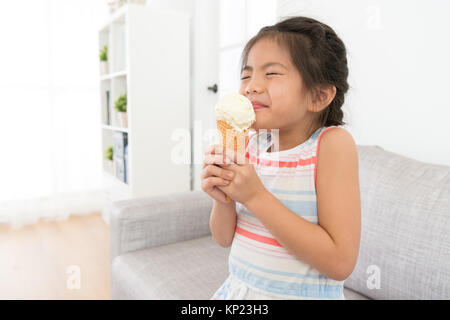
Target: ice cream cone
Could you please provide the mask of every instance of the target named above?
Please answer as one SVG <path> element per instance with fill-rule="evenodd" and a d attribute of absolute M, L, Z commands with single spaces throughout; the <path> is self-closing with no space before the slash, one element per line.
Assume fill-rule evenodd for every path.
<path fill-rule="evenodd" d="M 255 114 L 252 102 L 246 97 L 238 93 L 232 93 L 222 96 L 215 106 L 215 116 L 218 130 L 221 136 L 221 142 L 224 154 L 228 149 L 234 153 L 229 157 L 233 159 L 235 154 L 238 165 L 245 159 L 245 150 L 249 136 L 249 130 L 252 124 L 256 121 Z M 231 203 L 231 199 L 226 194 L 226 201 Z"/>
<path fill-rule="evenodd" d="M 245 148 L 247 144 L 249 136 L 249 130 L 237 131 L 230 125 L 226 121 L 220 120 L 216 120 L 217 128 L 220 134 L 221 140 L 221 144 L 223 147 L 223 153 L 225 153 L 227 149 L 233 150 L 239 160 L 239 157 L 245 156 Z M 226 195 L 226 201 L 229 202 L 232 200 Z"/>

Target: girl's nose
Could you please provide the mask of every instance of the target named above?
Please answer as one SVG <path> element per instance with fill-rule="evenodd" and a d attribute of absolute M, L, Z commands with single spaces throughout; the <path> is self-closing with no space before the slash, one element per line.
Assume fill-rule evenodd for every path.
<path fill-rule="evenodd" d="M 260 93 L 264 90 L 263 86 L 258 83 L 254 80 L 253 80 L 249 82 L 245 90 L 247 94 L 254 93 Z"/>

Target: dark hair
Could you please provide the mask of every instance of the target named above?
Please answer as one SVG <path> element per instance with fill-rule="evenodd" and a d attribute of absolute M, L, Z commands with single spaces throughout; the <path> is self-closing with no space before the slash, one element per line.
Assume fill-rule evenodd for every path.
<path fill-rule="evenodd" d="M 296 17 L 290 17 L 271 26 L 264 27 L 252 38 L 247 43 L 242 53 L 241 60 L 241 72 L 247 61 L 249 52 L 252 47 L 258 40 L 268 37 L 277 40 L 280 45 L 286 47 L 290 53 L 292 61 L 302 76 L 305 86 L 309 90 L 320 84 L 333 84 L 336 88 L 336 93 L 334 98 L 330 104 L 323 110 L 319 116 L 319 122 L 321 127 L 325 126 L 340 125 L 346 124 L 343 120 L 343 112 L 341 108 L 344 102 L 344 95 L 347 91 L 349 87 L 347 82 L 348 70 L 345 45 L 333 30 L 328 26 L 316 20 L 306 17 L 298 16 Z"/>

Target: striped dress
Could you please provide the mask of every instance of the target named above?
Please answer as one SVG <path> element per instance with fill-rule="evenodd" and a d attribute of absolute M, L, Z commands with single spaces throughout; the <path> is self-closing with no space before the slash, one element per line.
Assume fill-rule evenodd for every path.
<path fill-rule="evenodd" d="M 237 223 L 228 261 L 229 275 L 223 284 L 210 299 L 345 299 L 343 292 L 343 281 L 337 281 L 319 273 L 316 269 L 293 256 L 276 240 L 255 215 L 248 211 L 246 207 L 237 201 L 236 205 Z M 252 133 L 246 148 L 246 156 L 255 167 L 257 173 L 265 188 L 273 194 L 288 208 L 311 223 L 318 224 L 315 184 L 316 176 L 317 152 L 321 136 L 326 130 L 341 126 L 321 127 L 314 132 L 308 140 L 292 149 L 275 152 L 266 152 L 273 143 L 270 132 L 261 131 Z"/>

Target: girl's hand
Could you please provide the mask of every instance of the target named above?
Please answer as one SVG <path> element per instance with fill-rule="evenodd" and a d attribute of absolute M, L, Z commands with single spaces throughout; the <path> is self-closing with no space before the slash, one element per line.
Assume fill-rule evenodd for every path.
<path fill-rule="evenodd" d="M 240 202 L 244 205 L 252 199 L 262 196 L 267 191 L 256 172 L 254 165 L 249 162 L 249 159 L 241 155 L 238 156 L 233 150 L 226 150 L 226 158 L 230 159 L 232 162 L 226 166 L 227 170 L 233 172 L 234 176 L 230 184 L 217 186 L 222 191 L 229 196 L 232 200 Z"/>
<path fill-rule="evenodd" d="M 228 185 L 233 178 L 228 176 L 227 173 L 235 174 L 232 172 L 221 167 L 227 168 L 229 164 L 226 163 L 232 162 L 222 153 L 222 146 L 218 145 L 211 145 L 205 150 L 203 165 L 201 173 L 201 186 L 202 190 L 215 200 L 225 204 L 230 204 L 230 202 L 226 202 L 225 193 L 217 187 Z"/>

